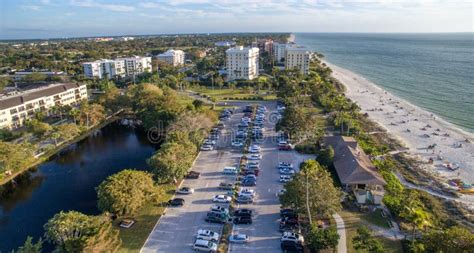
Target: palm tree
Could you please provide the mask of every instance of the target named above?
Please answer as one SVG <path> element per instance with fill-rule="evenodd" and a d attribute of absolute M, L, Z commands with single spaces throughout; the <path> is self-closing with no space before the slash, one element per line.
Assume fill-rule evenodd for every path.
<path fill-rule="evenodd" d="M 420 207 L 414 203 L 412 202 L 405 206 L 405 208 L 400 215 L 412 224 L 412 246 L 414 246 L 415 242 L 415 237 L 416 229 L 424 229 L 432 224 L 430 222 L 430 217 L 428 213 L 426 212 Z"/>
<path fill-rule="evenodd" d="M 80 111 L 76 108 L 71 108 L 73 109 L 69 110 L 68 115 L 69 113 L 69 116 L 73 118 L 75 124 L 77 124 L 77 118 L 80 114 Z"/>

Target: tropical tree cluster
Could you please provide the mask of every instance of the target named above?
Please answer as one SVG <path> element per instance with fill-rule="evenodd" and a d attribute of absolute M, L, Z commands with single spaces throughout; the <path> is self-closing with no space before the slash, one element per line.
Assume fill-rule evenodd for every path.
<path fill-rule="evenodd" d="M 118 237 L 118 232 L 112 228 L 110 219 L 106 215 L 92 216 L 87 215 L 74 211 L 64 212 L 62 211 L 54 215 L 44 226 L 46 240 L 54 244 L 59 252 L 94 252 L 90 250 L 94 250 L 101 249 L 98 251 L 105 252 L 113 251 L 116 247 L 120 245 L 120 240 Z"/>
<path fill-rule="evenodd" d="M 357 228 L 357 235 L 353 237 L 352 241 L 354 249 L 358 251 L 364 251 L 372 253 L 381 253 L 385 252 L 383 245 L 379 239 L 373 237 L 373 236 L 370 230 L 365 226 L 361 226 Z"/>
<path fill-rule="evenodd" d="M 334 186 L 333 181 L 328 171 L 321 167 L 317 161 L 313 160 L 307 160 L 301 165 L 300 172 L 295 175 L 292 181 L 285 184 L 285 193 L 279 197 L 282 205 L 294 208 L 297 213 L 304 215 L 310 219 L 313 217 L 320 219 L 330 218 L 332 214 L 333 214 L 341 209 L 340 199 L 342 194 L 340 190 Z"/>
<path fill-rule="evenodd" d="M 155 187 L 152 175 L 147 172 L 127 169 L 128 170 L 123 170 L 109 177 L 105 180 L 96 188 L 98 200 L 98 207 L 101 211 L 115 214 L 120 216 L 133 214 L 149 200 L 153 198 L 157 193 L 157 188 Z"/>

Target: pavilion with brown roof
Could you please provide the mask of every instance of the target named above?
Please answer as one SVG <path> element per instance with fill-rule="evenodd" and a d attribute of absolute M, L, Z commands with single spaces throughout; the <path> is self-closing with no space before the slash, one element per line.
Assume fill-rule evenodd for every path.
<path fill-rule="evenodd" d="M 326 146 L 332 146 L 334 150 L 334 157 L 333 164 L 339 178 L 345 190 L 354 192 L 359 203 L 363 204 L 366 203 L 380 204 L 383 197 L 383 187 L 386 183 L 382 176 L 378 172 L 376 167 L 372 163 L 370 159 L 360 147 L 357 142 L 353 137 L 339 136 L 331 136 L 323 138 Z"/>

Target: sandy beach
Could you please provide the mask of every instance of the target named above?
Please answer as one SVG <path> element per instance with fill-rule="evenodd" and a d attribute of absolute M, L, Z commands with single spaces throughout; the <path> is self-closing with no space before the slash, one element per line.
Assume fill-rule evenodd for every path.
<path fill-rule="evenodd" d="M 367 113 L 371 119 L 377 122 L 393 136 L 406 146 L 409 154 L 427 162 L 431 160 L 433 164 L 427 164 L 425 168 L 434 174 L 439 180 L 445 183 L 451 179 L 461 179 L 466 183 L 470 184 L 474 183 L 474 134 L 467 132 L 429 112 L 418 107 L 386 91 L 360 75 L 330 63 L 325 62 L 333 71 L 333 76 L 343 83 L 346 87 L 346 96 L 356 102 L 361 108 L 363 113 Z M 463 195 L 459 198 L 464 202 L 468 202 L 474 206 L 474 195 Z"/>

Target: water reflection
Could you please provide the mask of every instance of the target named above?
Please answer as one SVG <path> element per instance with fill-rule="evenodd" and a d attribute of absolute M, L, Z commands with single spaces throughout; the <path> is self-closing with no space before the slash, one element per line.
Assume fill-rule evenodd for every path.
<path fill-rule="evenodd" d="M 9 252 L 22 244 L 28 235 L 32 236 L 36 239 L 44 234 L 43 226 L 46 221 L 56 213 L 62 210 L 75 210 L 89 214 L 95 214 L 99 213 L 96 206 L 96 195 L 95 188 L 108 176 L 126 168 L 135 168 L 141 170 L 147 169 L 146 159 L 151 156 L 156 148 L 148 142 L 145 134 L 137 130 L 124 127 L 114 123 L 97 131 L 92 135 L 77 143 L 69 146 L 53 157 L 47 162 L 39 166 L 36 171 L 31 171 L 18 178 L 17 183 L 0 188 L 0 252 Z M 46 244 L 47 251 L 51 246 Z"/>

